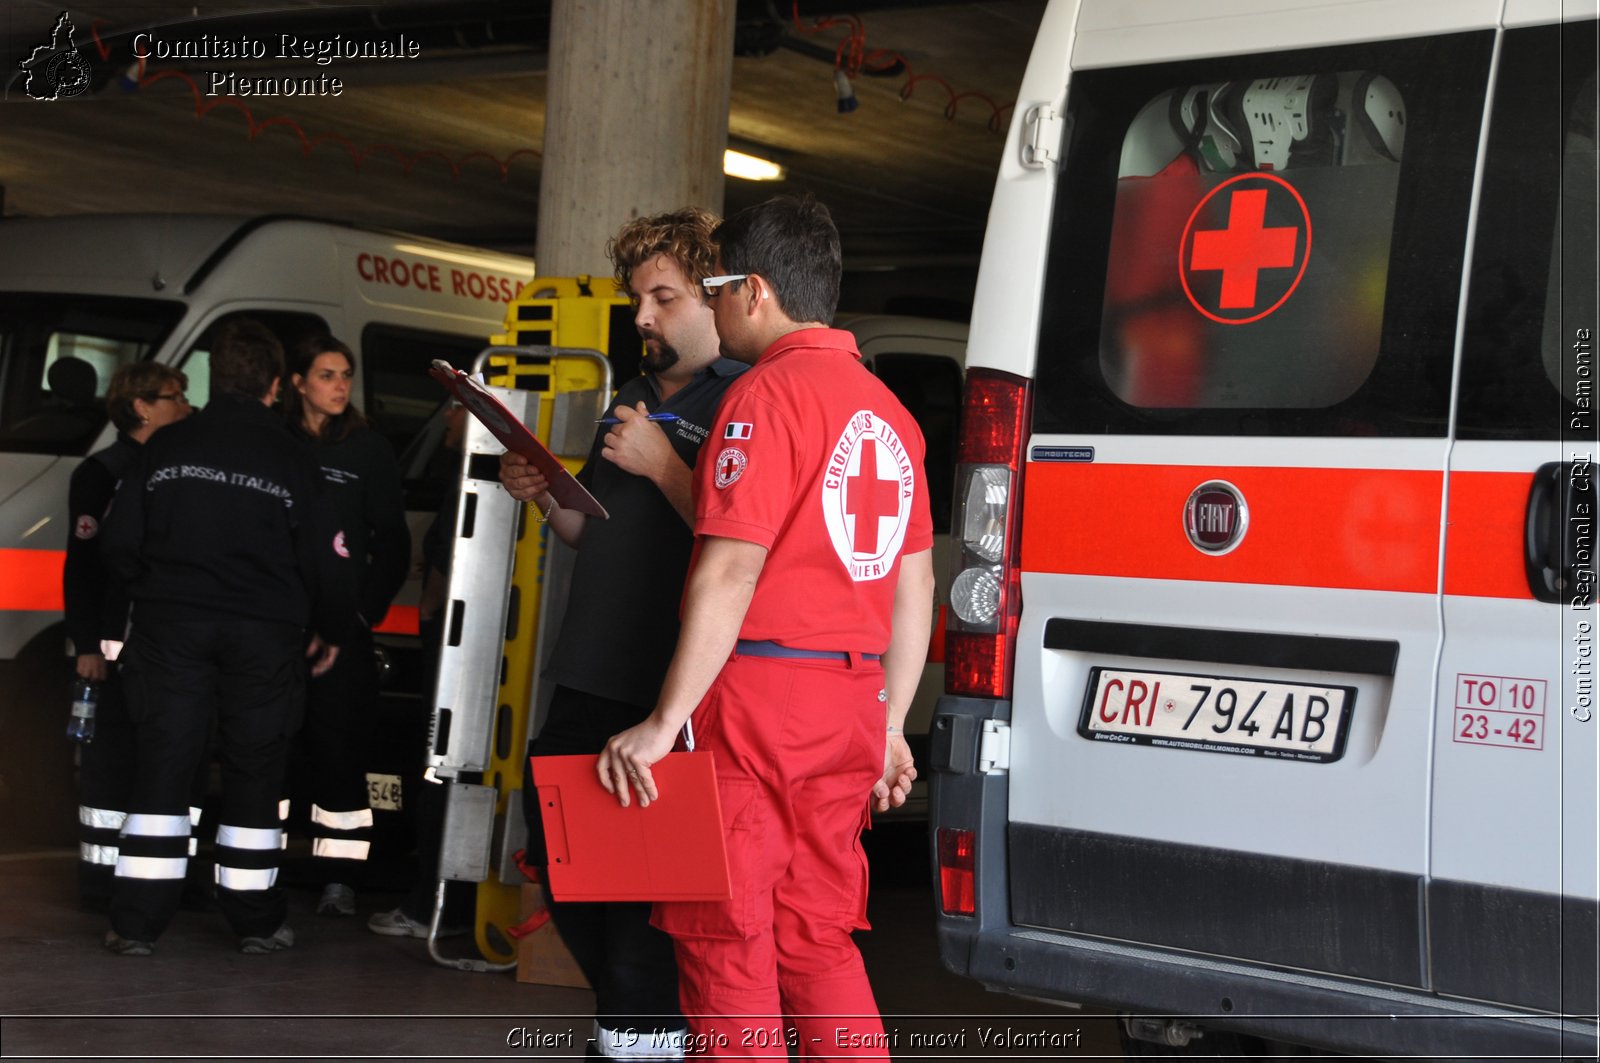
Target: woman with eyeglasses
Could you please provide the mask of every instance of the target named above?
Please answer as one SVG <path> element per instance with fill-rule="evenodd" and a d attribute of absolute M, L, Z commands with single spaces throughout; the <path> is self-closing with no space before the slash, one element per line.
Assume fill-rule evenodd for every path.
<path fill-rule="evenodd" d="M 79 780 L 80 900 L 85 909 L 103 910 L 109 900 L 118 849 L 118 835 L 125 819 L 133 766 L 133 734 L 120 684 L 101 649 L 102 640 L 120 645 L 127 619 L 128 597 L 109 575 L 100 554 L 99 529 L 120 480 L 134 465 L 145 442 L 160 428 L 187 417 L 191 410 L 186 397 L 187 378 L 182 372 L 162 364 L 139 362 L 121 366 L 110 380 L 106 397 L 107 411 L 118 432 L 114 443 L 85 459 L 72 474 L 69 489 L 69 516 L 63 590 L 67 636 L 72 640 L 77 677 L 101 684 L 94 737 L 81 748 Z"/>
<path fill-rule="evenodd" d="M 308 681 L 305 719 L 300 738 L 310 810 L 313 869 L 325 886 L 316 910 L 321 915 L 355 915 L 355 891 L 370 850 L 373 822 L 366 777 L 377 715 L 379 678 L 370 629 L 381 623 L 410 568 L 410 536 L 406 523 L 399 465 L 387 440 L 370 427 L 351 399 L 356 363 L 350 347 L 326 333 L 305 338 L 288 351 L 289 387 L 284 390 L 284 410 L 290 430 L 311 448 L 340 518 L 344 548 L 356 564 L 362 623 L 360 634 L 345 645 L 331 670 Z"/>

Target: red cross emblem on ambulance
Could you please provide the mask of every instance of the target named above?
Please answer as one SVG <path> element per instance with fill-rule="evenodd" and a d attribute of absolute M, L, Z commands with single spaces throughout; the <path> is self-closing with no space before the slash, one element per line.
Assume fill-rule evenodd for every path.
<path fill-rule="evenodd" d="M 888 576 L 901 549 L 910 520 L 915 478 L 911 461 L 894 428 L 871 411 L 857 411 L 831 450 L 823 478 L 822 497 L 823 515 L 833 548 L 855 582 L 871 581 Z"/>
<path fill-rule="evenodd" d="M 1219 324 L 1236 325 L 1258 321 L 1282 307 L 1300 283 L 1309 260 L 1312 228 L 1307 206 L 1297 190 L 1284 179 L 1268 171 L 1236 175 L 1211 189 L 1194 209 L 1183 232 L 1179 250 L 1179 272 L 1185 294 L 1200 313 Z"/>

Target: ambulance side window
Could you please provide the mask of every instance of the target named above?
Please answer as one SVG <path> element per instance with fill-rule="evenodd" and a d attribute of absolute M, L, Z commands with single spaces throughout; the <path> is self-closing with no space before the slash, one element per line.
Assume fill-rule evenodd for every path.
<path fill-rule="evenodd" d="M 183 315 L 182 303 L 34 292 L 0 293 L 0 453 L 19 452 L 67 455 L 85 454 L 106 425 L 105 397 L 113 373 L 122 366 L 149 357 Z"/>
<path fill-rule="evenodd" d="M 1071 136 L 1056 200 L 1035 399 L 1035 431 L 1068 433 L 1437 436 L 1446 432 L 1462 255 L 1491 35 L 1478 33 L 1075 73 L 1068 97 Z"/>
<path fill-rule="evenodd" d="M 1503 45 L 1497 97 L 1492 115 L 1469 292 L 1457 434 L 1462 439 L 1552 439 L 1594 434 L 1596 293 L 1596 22 L 1591 21 L 1508 31 Z"/>
<path fill-rule="evenodd" d="M 251 309 L 231 312 L 212 321 L 206 328 L 199 341 L 177 365 L 187 376 L 186 393 L 194 409 L 201 409 L 210 399 L 210 349 L 218 330 L 224 323 L 237 318 L 247 318 L 263 324 L 275 334 L 287 353 L 293 345 L 304 337 L 329 331 L 326 322 L 317 315 L 283 311 Z M 286 379 L 281 386 L 288 387 L 290 382 Z"/>

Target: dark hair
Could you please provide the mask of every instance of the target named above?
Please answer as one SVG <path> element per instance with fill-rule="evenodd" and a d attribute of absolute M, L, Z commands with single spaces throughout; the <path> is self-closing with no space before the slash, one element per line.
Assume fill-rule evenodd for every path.
<path fill-rule="evenodd" d="M 141 420 L 133 404 L 136 398 L 152 403 L 157 400 L 163 387 L 169 383 L 175 383 L 186 391 L 188 381 L 184 373 L 167 365 L 151 362 L 135 362 L 118 367 L 109 384 L 106 400 L 108 413 L 116 427 L 122 432 L 131 432 L 139 427 Z"/>
<path fill-rule="evenodd" d="M 280 340 L 269 328 L 254 319 L 239 317 L 223 322 L 210 344 L 211 394 L 232 394 L 259 401 L 268 397 L 273 381 L 282 379 L 284 372 L 284 356 Z"/>
<path fill-rule="evenodd" d="M 838 303 L 842 267 L 839 236 L 827 207 L 808 195 L 804 198 L 779 196 L 743 210 L 725 220 L 714 232 L 723 270 L 731 274 L 757 274 L 768 282 L 780 309 L 793 321 L 831 323 Z"/>
<path fill-rule="evenodd" d="M 289 374 L 306 378 L 319 355 L 327 353 L 340 353 L 353 370 L 357 364 L 351 347 L 328 333 L 314 333 L 295 342 L 289 352 L 288 364 Z M 339 443 L 366 423 L 364 416 L 352 401 L 343 413 L 326 419 L 317 438 L 320 443 Z M 284 411 L 288 424 L 295 429 L 303 429 L 305 415 L 304 400 L 296 387 L 290 386 L 282 389 Z"/>
<path fill-rule="evenodd" d="M 634 219 L 626 223 L 608 243 L 606 252 L 613 264 L 615 278 L 622 291 L 630 291 L 631 270 L 657 255 L 664 255 L 678 265 L 690 282 L 697 296 L 705 298 L 699 282 L 714 272 L 716 252 L 711 235 L 718 223 L 716 216 L 698 207 L 685 207 L 677 210 Z"/>

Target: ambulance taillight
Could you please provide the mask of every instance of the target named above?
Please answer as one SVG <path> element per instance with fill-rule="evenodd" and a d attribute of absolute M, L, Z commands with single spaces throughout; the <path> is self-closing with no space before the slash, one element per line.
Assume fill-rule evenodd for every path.
<path fill-rule="evenodd" d="M 942 912 L 947 915 L 975 915 L 975 835 L 973 831 L 940 827 L 937 838 L 941 903 Z"/>
<path fill-rule="evenodd" d="M 994 370 L 974 369 L 968 372 L 957 459 L 955 527 L 959 533 L 954 554 L 946 637 L 946 689 L 949 694 L 1001 698 L 1009 695 L 1017 620 L 1020 613 L 1020 575 L 1017 565 L 1023 437 L 1030 398 L 1026 379 Z"/>

